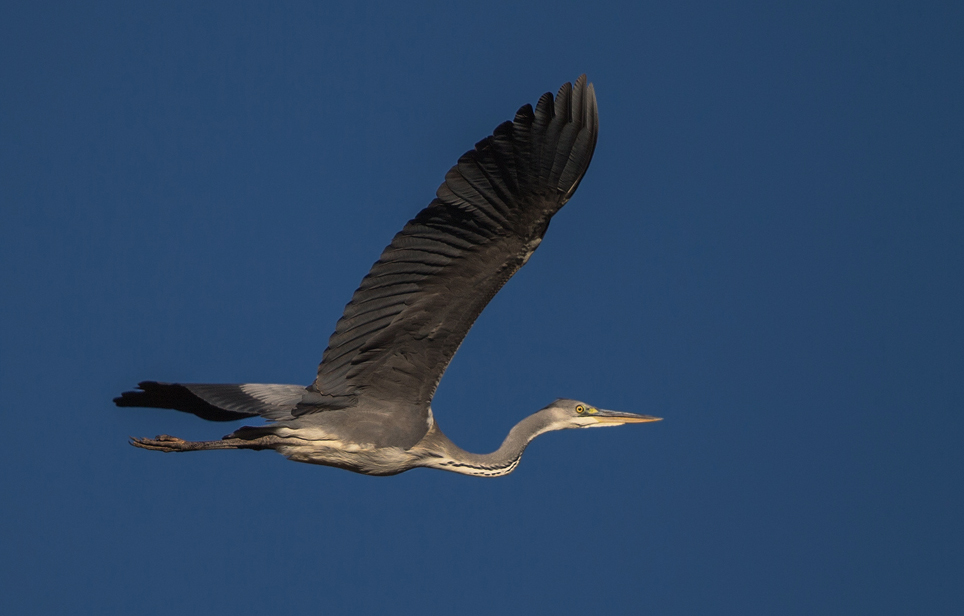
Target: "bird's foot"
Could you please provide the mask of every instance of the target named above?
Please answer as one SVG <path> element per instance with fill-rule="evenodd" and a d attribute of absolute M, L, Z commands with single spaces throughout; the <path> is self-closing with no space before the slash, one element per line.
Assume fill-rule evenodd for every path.
<path fill-rule="evenodd" d="M 173 452 L 188 451 L 198 449 L 198 443 L 188 441 L 169 435 L 159 435 L 152 439 L 146 438 L 130 437 L 130 444 L 137 447 L 151 450 L 167 452 Z"/>

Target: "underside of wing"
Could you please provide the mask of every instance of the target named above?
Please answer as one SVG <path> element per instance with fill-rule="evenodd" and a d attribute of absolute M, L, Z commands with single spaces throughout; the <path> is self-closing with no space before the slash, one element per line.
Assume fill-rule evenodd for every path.
<path fill-rule="evenodd" d="M 543 94 L 534 110 L 529 104 L 463 156 L 448 173 L 434 200 L 398 233 L 363 280 L 337 324 L 310 389 L 327 401 L 320 406 L 295 408 L 294 415 L 335 408 L 351 408 L 360 396 L 399 403 L 410 409 L 420 409 L 412 421 L 424 421 L 438 382 L 475 319 L 495 294 L 526 261 L 540 243 L 551 218 L 574 193 L 591 160 L 598 132 L 596 100 L 591 86 L 582 75 L 574 86 L 566 83 L 555 96 Z"/>
<path fill-rule="evenodd" d="M 114 399 L 116 405 L 122 407 L 143 407 L 172 409 L 193 414 L 210 421 L 231 421 L 260 416 L 272 420 L 290 419 L 294 410 L 301 404 L 315 402 L 319 396 L 298 385 L 262 384 L 185 384 L 146 381 L 138 384 L 139 391 L 129 391 Z"/>

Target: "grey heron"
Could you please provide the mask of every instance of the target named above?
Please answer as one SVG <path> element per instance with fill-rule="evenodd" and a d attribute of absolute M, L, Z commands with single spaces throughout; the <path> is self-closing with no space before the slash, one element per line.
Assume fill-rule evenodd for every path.
<path fill-rule="evenodd" d="M 549 431 L 658 421 L 657 417 L 599 409 L 578 400 L 558 399 L 514 426 L 497 452 L 476 455 L 460 449 L 440 431 L 429 406 L 444 371 L 479 313 L 514 273 L 523 266 L 542 241 L 551 217 L 571 198 L 588 168 L 597 141 L 598 123 L 595 92 L 583 74 L 574 84 L 564 83 L 555 97 L 546 92 L 534 107 L 526 105 L 459 159 L 446 175 L 433 201 L 396 235 L 354 293 L 328 342 L 314 382 L 308 386 L 276 384 L 184 384 L 147 381 L 113 400 L 119 406 L 175 409 L 217 422 L 261 416 L 268 424 L 242 427 L 219 440 L 191 442 L 167 435 L 130 439 L 136 447 L 167 452 L 225 449 L 272 449 L 295 461 L 332 466 L 370 475 L 392 475 L 420 466 L 491 478 L 513 472 L 531 439 Z"/>

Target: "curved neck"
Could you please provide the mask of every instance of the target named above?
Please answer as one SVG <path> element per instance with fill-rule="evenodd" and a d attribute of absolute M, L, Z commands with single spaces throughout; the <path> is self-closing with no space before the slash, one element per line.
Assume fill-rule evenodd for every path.
<path fill-rule="evenodd" d="M 458 447 L 439 430 L 434 424 L 426 436 L 416 447 L 422 454 L 419 465 L 475 476 L 495 477 L 505 475 L 513 471 L 518 464 L 527 445 L 538 435 L 565 427 L 555 422 L 550 412 L 543 410 L 527 417 L 513 427 L 499 449 L 489 454 L 476 454 L 465 451 Z"/>

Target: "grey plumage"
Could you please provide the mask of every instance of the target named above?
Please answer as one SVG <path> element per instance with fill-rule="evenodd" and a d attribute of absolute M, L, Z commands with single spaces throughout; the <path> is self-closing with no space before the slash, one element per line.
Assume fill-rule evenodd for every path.
<path fill-rule="evenodd" d="M 656 420 L 647 416 L 601 411 L 579 402 L 560 400 L 518 424 L 499 451 L 485 456 L 464 452 L 445 438 L 432 419 L 430 404 L 441 376 L 476 318 L 495 294 L 528 259 L 541 242 L 552 216 L 571 198 L 590 164 L 599 129 L 594 89 L 582 75 L 574 85 L 564 84 L 555 96 L 543 94 L 534 109 L 527 104 L 451 167 L 434 200 L 398 233 L 362 281 L 337 324 L 311 386 L 248 384 L 237 385 L 141 383 L 139 392 L 127 392 L 115 399 L 116 405 L 173 408 L 219 422 L 260 415 L 272 422 L 265 426 L 242 428 L 218 441 L 191 443 L 170 437 L 132 440 L 136 446 L 167 451 L 232 448 L 274 449 L 294 460 L 331 465 L 369 474 L 393 474 L 420 465 L 479 475 L 499 475 L 512 470 L 529 440 L 547 430 Z M 594 417 L 611 419 L 586 423 Z"/>

